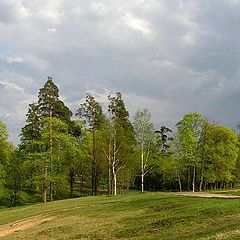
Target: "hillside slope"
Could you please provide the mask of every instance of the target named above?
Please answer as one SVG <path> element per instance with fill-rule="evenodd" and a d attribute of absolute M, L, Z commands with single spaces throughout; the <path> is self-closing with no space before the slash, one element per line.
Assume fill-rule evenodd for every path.
<path fill-rule="evenodd" d="M 131 193 L 120 195 L 116 197 L 108 197 L 104 196 L 90 197 L 59 201 L 43 204 L 37 204 L 31 206 L 0 210 L 0 239 L 12 240 L 17 239 L 27 240 L 38 239 L 44 240 L 59 239 L 74 240 L 83 239 L 156 239 L 240 239 L 240 199 L 197 198 L 197 197 L 178 196 L 170 193 Z"/>

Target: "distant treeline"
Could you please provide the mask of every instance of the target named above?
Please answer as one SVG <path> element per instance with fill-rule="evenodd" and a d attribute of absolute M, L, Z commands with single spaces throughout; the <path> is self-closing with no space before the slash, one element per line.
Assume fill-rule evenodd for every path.
<path fill-rule="evenodd" d="M 137 110 L 131 123 L 121 92 L 108 96 L 108 111 L 104 113 L 102 107 L 91 94 L 86 94 L 85 102 L 80 104 L 78 110 L 74 114 L 80 120 L 73 120 L 73 113 L 59 98 L 59 90 L 50 76 L 47 81 L 39 91 L 37 102 L 30 104 L 27 114 L 26 125 L 22 128 L 20 144 L 16 147 L 8 142 L 8 133 L 6 125 L 0 121 L 0 205 L 12 206 L 40 201 L 44 202 L 87 195 L 107 194 L 113 195 L 130 190 L 147 191 L 163 190 L 168 191 L 203 191 L 207 189 L 213 189 L 233 187 L 240 179 L 239 137 L 237 133 L 226 127 L 215 124 L 214 121 L 202 117 L 200 113 L 187 113 L 176 125 L 176 133 L 166 126 L 156 130 L 151 121 L 151 115 L 147 109 Z"/>

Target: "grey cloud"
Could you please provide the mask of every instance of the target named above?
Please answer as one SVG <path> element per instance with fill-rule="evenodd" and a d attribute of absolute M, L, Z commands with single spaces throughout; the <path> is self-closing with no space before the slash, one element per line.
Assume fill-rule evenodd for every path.
<path fill-rule="evenodd" d="M 13 24 L 20 20 L 28 18 L 31 14 L 31 13 L 28 8 L 24 5 L 22 1 L 18 0 L 1 0 L 0 5 L 0 22 L 2 22 L 4 24 Z"/>

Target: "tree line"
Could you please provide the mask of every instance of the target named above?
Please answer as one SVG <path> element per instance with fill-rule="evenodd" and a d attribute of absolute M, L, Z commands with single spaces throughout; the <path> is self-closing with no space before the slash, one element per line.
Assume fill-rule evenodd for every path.
<path fill-rule="evenodd" d="M 47 81 L 39 91 L 38 102 L 29 104 L 26 122 L 20 133 L 20 142 L 18 146 L 13 146 L 8 140 L 8 133 L 6 125 L 0 121 L 0 205 L 12 206 L 40 201 L 44 202 L 87 195 L 107 194 L 113 195 L 130 190 L 147 191 L 203 191 L 207 189 L 214 189 L 232 187 L 240 181 L 239 135 L 229 128 L 220 125 L 196 112 L 186 114 L 177 124 L 174 132 L 166 126 L 155 129 L 151 120 L 151 113 L 146 109 L 138 109 L 131 122 L 121 92 L 108 96 L 108 108 L 105 113 L 102 107 L 91 94 L 87 94 L 84 102 L 80 104 L 76 112 L 72 112 L 59 97 L 59 90 L 50 76 Z"/>

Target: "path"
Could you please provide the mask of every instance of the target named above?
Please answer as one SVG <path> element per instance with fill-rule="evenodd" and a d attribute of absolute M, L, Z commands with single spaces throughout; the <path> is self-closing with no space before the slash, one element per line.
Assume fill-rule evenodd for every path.
<path fill-rule="evenodd" d="M 44 222 L 52 220 L 52 217 L 42 216 L 43 215 L 35 217 L 34 217 L 26 219 L 13 222 L 0 226 L 0 237 L 3 237 L 14 233 L 20 231 L 26 230 L 26 229 L 34 227 Z"/>
<path fill-rule="evenodd" d="M 215 198 L 225 198 L 227 199 L 240 198 L 240 196 L 229 195 L 225 194 L 218 194 L 214 193 L 202 192 L 180 192 L 176 193 L 173 193 L 177 195 L 190 196 L 200 197 Z"/>

